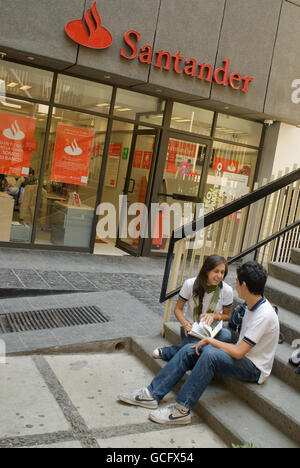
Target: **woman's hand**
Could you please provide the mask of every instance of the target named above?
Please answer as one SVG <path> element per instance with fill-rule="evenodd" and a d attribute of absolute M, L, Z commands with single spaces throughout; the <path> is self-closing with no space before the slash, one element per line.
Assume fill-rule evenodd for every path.
<path fill-rule="evenodd" d="M 206 325 L 211 326 L 214 321 L 216 320 L 215 315 L 214 313 L 210 313 L 208 314 L 201 314 L 200 317 L 201 321 L 206 324 Z"/>
<path fill-rule="evenodd" d="M 185 331 L 185 335 L 186 337 L 190 336 L 188 334 L 192 329 L 193 323 L 186 321 L 183 326 L 183 327 Z"/>

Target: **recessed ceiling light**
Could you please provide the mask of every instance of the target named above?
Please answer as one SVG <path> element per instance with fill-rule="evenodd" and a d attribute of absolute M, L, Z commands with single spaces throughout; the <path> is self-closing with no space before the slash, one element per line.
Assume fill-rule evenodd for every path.
<path fill-rule="evenodd" d="M 32 88 L 32 86 L 27 85 L 23 85 L 23 86 L 19 88 L 22 90 L 27 90 Z"/>
<path fill-rule="evenodd" d="M 33 61 L 36 59 L 32 56 L 27 56 L 27 59 Z"/>
<path fill-rule="evenodd" d="M 107 103 L 100 103 L 95 105 L 97 106 L 95 107 L 105 107 L 109 106 L 109 107 L 111 106 Z"/>
<path fill-rule="evenodd" d="M 104 78 L 107 79 L 111 79 L 111 76 L 109 75 L 104 75 Z"/>
<path fill-rule="evenodd" d="M 19 84 L 16 82 L 11 82 L 6 86 L 12 88 L 13 88 L 17 86 Z"/>

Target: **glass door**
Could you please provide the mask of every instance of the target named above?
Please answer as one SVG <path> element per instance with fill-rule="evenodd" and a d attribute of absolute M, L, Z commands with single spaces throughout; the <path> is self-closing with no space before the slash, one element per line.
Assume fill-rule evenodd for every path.
<path fill-rule="evenodd" d="M 134 132 L 128 169 L 124 187 L 122 204 L 120 212 L 119 229 L 118 233 L 117 246 L 135 255 L 140 255 L 143 249 L 143 245 L 149 234 L 148 225 L 148 217 L 150 201 L 150 196 L 159 139 L 159 130 L 138 130 Z"/>
<path fill-rule="evenodd" d="M 203 203 L 203 198 L 205 175 L 207 171 L 208 157 L 210 153 L 211 141 L 190 137 L 185 138 L 172 133 L 168 139 L 163 176 L 158 193 L 158 202 L 161 207 L 157 216 L 156 230 L 152 240 L 151 251 L 163 253 L 168 251 L 168 240 L 174 229 L 193 220 L 200 213 L 196 212 L 197 204 Z"/>

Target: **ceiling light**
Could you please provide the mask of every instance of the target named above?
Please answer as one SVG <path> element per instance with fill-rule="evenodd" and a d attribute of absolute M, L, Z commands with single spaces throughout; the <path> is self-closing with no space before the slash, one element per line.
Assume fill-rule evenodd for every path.
<path fill-rule="evenodd" d="M 26 85 L 22 85 L 24 86 L 20 87 L 20 90 L 28 90 L 32 88 L 32 86 Z"/>
<path fill-rule="evenodd" d="M 16 82 L 12 82 L 8 84 L 7 87 L 13 88 L 17 86 L 19 84 Z"/>
<path fill-rule="evenodd" d="M 111 106 L 107 103 L 100 103 L 95 105 L 97 106 L 95 107 L 108 107 L 106 106 L 110 107 Z"/>
<path fill-rule="evenodd" d="M 3 105 L 7 107 L 10 107 L 18 109 L 20 109 L 23 107 L 20 105 L 18 105 L 6 102 L 2 102 L 2 106 Z"/>
<path fill-rule="evenodd" d="M 121 108 L 117 110 L 120 112 L 122 112 L 134 110 L 131 108 Z"/>

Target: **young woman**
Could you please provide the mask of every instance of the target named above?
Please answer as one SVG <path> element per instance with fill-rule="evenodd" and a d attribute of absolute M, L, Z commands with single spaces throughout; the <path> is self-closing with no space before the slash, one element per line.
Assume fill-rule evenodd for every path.
<path fill-rule="evenodd" d="M 162 359 L 168 362 L 185 344 L 196 342 L 199 340 L 187 334 L 192 330 L 193 323 L 202 319 L 209 325 L 218 320 L 229 321 L 231 314 L 233 299 L 233 291 L 231 287 L 223 281 L 228 272 L 228 267 L 225 259 L 217 254 L 207 257 L 198 276 L 185 281 L 179 294 L 179 298 L 175 308 L 174 313 L 181 326 L 181 344 L 162 348 L 158 348 L 153 351 L 153 357 L 156 359 Z M 215 338 L 221 341 L 231 342 L 231 334 L 230 330 L 223 328 Z"/>

